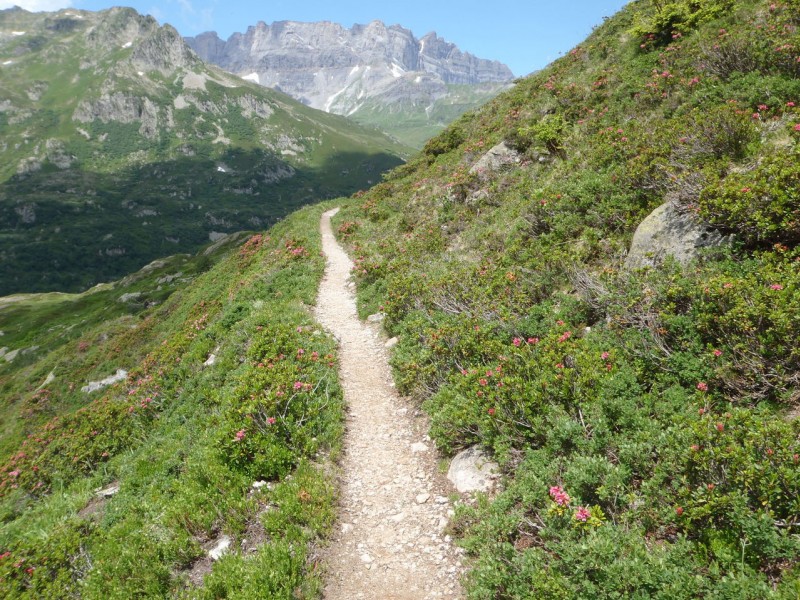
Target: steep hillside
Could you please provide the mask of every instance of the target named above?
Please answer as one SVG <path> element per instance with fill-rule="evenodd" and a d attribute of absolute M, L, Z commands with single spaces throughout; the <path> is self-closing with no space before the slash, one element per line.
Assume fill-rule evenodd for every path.
<path fill-rule="evenodd" d="M 322 209 L 313 207 L 297 212 L 266 234 L 233 238 L 196 256 L 160 261 L 114 285 L 75 297 L 49 295 L 8 298 L 0 306 L 2 336 L 20 349 L 11 360 L 0 360 L 3 428 L 0 432 L 0 595 L 4 598 L 221 598 L 313 598 L 320 583 L 313 546 L 334 520 L 333 487 L 327 458 L 338 449 L 343 417 L 341 392 L 336 379 L 335 342 L 314 323 L 310 310 L 323 269 L 317 225 Z"/>
<path fill-rule="evenodd" d="M 449 529 L 469 553 L 469 599 L 795 599 L 800 592 L 800 351 L 795 341 L 800 333 L 800 2 L 752 0 L 639 0 L 607 21 L 568 55 L 432 139 L 420 154 L 368 191 L 343 200 L 335 228 L 353 252 L 361 313 L 383 311 L 385 328 L 399 340 L 392 352 L 396 386 L 430 413 L 434 442 L 446 453 L 481 445 L 501 463 L 505 477 L 497 494 L 460 505 Z M 320 595 L 317 543 L 330 530 L 336 500 L 328 462 L 338 451 L 344 413 L 336 371 L 335 341 L 313 322 L 310 310 L 323 269 L 317 223 L 331 202 L 302 209 L 263 234 L 223 243 L 207 256 L 175 257 L 114 285 L 76 297 L 30 296 L 0 302 L 2 414 L 0 484 L 0 596 L 11 598 L 308 598 Z M 123 379 L 93 392 L 89 386 L 121 370 Z M 215 561 L 209 554 L 227 544 L 228 552 Z"/>
<path fill-rule="evenodd" d="M 477 444 L 493 451 L 507 473 L 505 489 L 495 497 L 459 510 L 453 528 L 475 561 L 468 581 L 471 598 L 796 598 L 800 590 L 800 420 L 800 355 L 796 342 L 800 329 L 800 110 L 800 5 L 796 1 L 710 0 L 704 2 L 639 0 L 608 20 L 569 54 L 431 140 L 421 154 L 346 207 L 336 218 L 339 233 L 355 254 L 362 314 L 384 310 L 387 331 L 400 337 L 393 359 L 399 389 L 417 398 L 431 415 L 437 445 L 450 453 Z M 641 229 L 629 253 L 637 225 L 667 202 Z"/>
<path fill-rule="evenodd" d="M 56 13 L 32 13 L 12 8 L 0 12 L 0 294 L 36 291 L 76 291 L 129 273 L 157 257 L 197 248 L 224 233 L 267 226 L 302 204 L 362 189 L 379 180 L 381 172 L 400 163 L 405 148 L 372 130 L 363 129 L 342 118 L 309 109 L 286 96 L 229 75 L 200 61 L 175 31 L 129 9 L 113 9 L 97 13 L 69 10 Z"/>
<path fill-rule="evenodd" d="M 235 33 L 225 42 L 214 32 L 207 32 L 186 41 L 204 59 L 244 78 L 284 92 L 312 107 L 349 117 L 357 122 L 379 128 L 407 144 L 420 148 L 424 142 L 461 114 L 479 106 L 510 86 L 514 75 L 503 63 L 478 58 L 445 41 L 432 32 L 418 39 L 408 30 L 398 25 L 387 26 L 379 21 L 347 28 L 332 22 L 307 23 L 284 21 L 270 24 L 260 22 L 243 33 Z"/>

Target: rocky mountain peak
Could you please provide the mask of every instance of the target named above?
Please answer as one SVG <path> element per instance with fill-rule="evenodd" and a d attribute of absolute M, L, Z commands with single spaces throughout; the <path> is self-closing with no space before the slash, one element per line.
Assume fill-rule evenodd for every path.
<path fill-rule="evenodd" d="M 223 42 L 215 32 L 207 32 L 185 40 L 203 58 L 239 75 L 250 78 L 270 87 L 277 87 L 315 107 L 337 113 L 336 102 L 332 102 L 328 83 L 333 79 L 338 91 L 346 87 L 354 74 L 352 68 L 383 70 L 383 79 L 397 79 L 406 73 L 433 74 L 444 83 L 473 84 L 508 82 L 514 77 L 509 68 L 499 62 L 477 58 L 431 32 L 418 40 L 411 31 L 398 25 L 388 26 L 378 19 L 366 24 L 357 24 L 348 29 L 339 24 L 325 21 L 313 22 L 280 21 L 270 24 L 260 21 L 242 33 L 235 33 Z M 368 87 L 363 93 L 371 94 Z"/>
<path fill-rule="evenodd" d="M 329 21 L 311 22 L 281 21 L 268 24 L 261 20 L 242 33 L 234 33 L 225 42 L 213 31 L 185 39 L 200 57 L 244 78 L 282 91 L 312 107 L 356 118 L 368 111 L 374 112 L 396 111 L 397 103 L 414 107 L 415 119 L 424 122 L 430 118 L 435 104 L 447 98 L 453 92 L 447 86 L 485 86 L 474 95 L 477 103 L 510 84 L 514 74 L 501 62 L 482 59 L 461 50 L 432 32 L 419 39 L 409 30 L 399 25 L 387 25 L 378 19 L 365 24 L 356 24 L 349 28 Z M 463 111 L 478 105 L 463 103 Z M 381 126 L 365 118 L 362 122 Z"/>

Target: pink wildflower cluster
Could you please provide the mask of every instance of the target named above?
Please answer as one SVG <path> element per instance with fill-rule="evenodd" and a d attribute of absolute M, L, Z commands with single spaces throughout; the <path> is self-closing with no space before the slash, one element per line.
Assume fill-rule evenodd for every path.
<path fill-rule="evenodd" d="M 590 511 L 585 507 L 578 507 L 574 515 L 574 520 L 582 522 L 587 522 L 591 515 Z"/>
<path fill-rule="evenodd" d="M 568 506 L 570 501 L 570 496 L 559 486 L 552 486 L 549 490 L 549 495 L 557 505 L 562 506 Z"/>

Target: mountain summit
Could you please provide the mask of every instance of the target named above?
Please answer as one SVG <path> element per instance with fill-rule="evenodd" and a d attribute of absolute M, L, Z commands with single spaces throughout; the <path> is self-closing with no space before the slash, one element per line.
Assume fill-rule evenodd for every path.
<path fill-rule="evenodd" d="M 384 128 L 408 143 L 422 144 L 417 133 L 408 138 L 409 119 L 417 127 L 424 125 L 426 138 L 463 112 L 480 104 L 506 87 L 514 76 L 507 66 L 497 61 L 482 59 L 465 52 L 431 32 L 419 39 L 409 30 L 397 25 L 388 26 L 377 20 L 365 25 L 355 25 L 349 29 L 335 23 L 280 21 L 270 25 L 260 22 L 243 33 L 235 33 L 225 42 L 214 31 L 185 39 L 202 58 L 244 78 L 284 92 L 312 107 L 351 117 L 360 122 Z"/>

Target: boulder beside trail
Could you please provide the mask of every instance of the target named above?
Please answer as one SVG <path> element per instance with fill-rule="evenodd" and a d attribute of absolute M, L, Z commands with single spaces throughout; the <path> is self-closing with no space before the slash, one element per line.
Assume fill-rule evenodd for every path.
<path fill-rule="evenodd" d="M 700 249 L 718 246 L 729 242 L 730 238 L 700 221 L 695 215 L 681 210 L 674 202 L 668 201 L 657 208 L 639 224 L 636 230 L 625 264 L 625 268 L 634 269 L 658 265 L 668 256 L 672 256 L 680 263 L 684 264 L 696 257 Z"/>
<path fill-rule="evenodd" d="M 477 445 L 459 452 L 452 460 L 446 477 L 451 481 L 460 493 L 464 493 L 477 491 L 488 492 L 493 488 L 499 476 L 499 466 L 481 449 Z"/>

